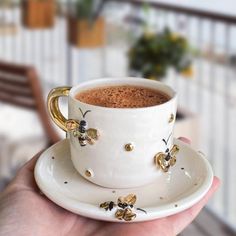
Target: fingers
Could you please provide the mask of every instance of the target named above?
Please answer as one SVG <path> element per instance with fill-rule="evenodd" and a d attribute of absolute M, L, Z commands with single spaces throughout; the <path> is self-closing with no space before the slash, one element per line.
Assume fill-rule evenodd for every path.
<path fill-rule="evenodd" d="M 188 144 L 191 144 L 191 141 L 188 139 L 184 137 L 179 137 L 178 139 Z"/>
<path fill-rule="evenodd" d="M 33 190 L 38 190 L 37 186 L 34 179 L 34 168 L 37 161 L 42 152 L 41 150 L 41 152 L 37 154 L 22 167 L 17 174 L 12 184 Z"/>
<path fill-rule="evenodd" d="M 198 214 L 202 208 L 206 205 L 208 201 L 219 187 L 220 183 L 219 179 L 216 177 L 215 176 L 211 187 L 207 194 L 203 197 L 203 199 L 199 201 L 199 202 L 189 209 L 186 210 L 178 214 L 171 216 L 167 217 L 174 229 L 175 235 L 179 234 L 187 225 L 189 225 Z"/>
<path fill-rule="evenodd" d="M 39 157 L 43 151 L 40 152 L 30 159 L 21 169 L 21 170 L 25 170 L 25 169 L 29 171 L 33 172 L 34 170 L 35 165 Z"/>

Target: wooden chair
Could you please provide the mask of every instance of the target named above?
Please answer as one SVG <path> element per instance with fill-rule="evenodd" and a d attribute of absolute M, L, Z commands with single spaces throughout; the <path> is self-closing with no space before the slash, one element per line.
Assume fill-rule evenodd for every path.
<path fill-rule="evenodd" d="M 54 129 L 51 122 L 46 110 L 45 103 L 43 97 L 41 88 L 36 71 L 34 68 L 35 67 L 18 65 L 10 63 L 2 62 L 0 60 L 0 102 L 2 102 L 32 110 L 38 113 L 40 120 L 42 126 L 48 140 L 48 146 L 60 140 L 59 136 Z"/>

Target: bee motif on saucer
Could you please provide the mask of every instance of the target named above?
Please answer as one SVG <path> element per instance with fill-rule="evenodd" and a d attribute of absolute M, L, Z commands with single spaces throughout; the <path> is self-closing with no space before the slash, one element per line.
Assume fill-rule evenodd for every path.
<path fill-rule="evenodd" d="M 117 201 L 117 205 L 115 202 L 111 201 L 105 202 L 100 204 L 100 208 L 102 208 L 106 210 L 106 211 L 110 210 L 110 211 L 114 208 L 116 208 L 115 217 L 116 218 L 119 220 L 130 221 L 134 220 L 136 218 L 136 214 L 134 211 L 135 209 L 143 212 L 146 214 L 148 213 L 144 210 L 140 208 L 134 208 L 134 204 L 135 204 L 137 199 L 136 195 L 132 194 L 130 194 L 125 197 L 119 197 Z"/>
<path fill-rule="evenodd" d="M 84 113 L 83 112 L 80 107 L 79 109 L 82 115 L 83 119 L 79 121 L 71 119 L 66 122 L 66 126 L 69 131 L 72 131 L 74 137 L 77 137 L 81 147 L 83 147 L 89 144 L 91 145 L 95 143 L 96 140 L 98 140 L 99 134 L 97 129 L 91 128 L 88 129 L 88 123 L 85 119 L 86 114 L 92 111 L 88 110 Z"/>

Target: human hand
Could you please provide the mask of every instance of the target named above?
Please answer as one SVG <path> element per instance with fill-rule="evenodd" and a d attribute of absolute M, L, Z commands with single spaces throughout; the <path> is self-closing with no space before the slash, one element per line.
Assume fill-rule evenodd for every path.
<path fill-rule="evenodd" d="M 9 236 L 13 235 L 24 236 L 32 235 L 37 236 L 52 236 L 56 235 L 67 236 L 82 235 L 80 236 L 95 235 L 114 235 L 112 236 L 121 235 L 140 235 L 171 236 L 179 234 L 186 226 L 190 224 L 207 202 L 219 186 L 219 181 L 217 177 L 214 177 L 213 183 L 210 189 L 203 199 L 192 207 L 180 213 L 170 216 L 148 222 L 134 223 L 129 224 L 104 222 L 91 219 L 76 215 L 56 205 L 43 195 L 40 192 L 34 180 L 34 167 L 39 155 L 39 153 L 21 169 L 15 178 L 4 191 L 0 194 L 0 235 Z M 184 142 L 189 142 L 186 138 L 181 138 Z"/>

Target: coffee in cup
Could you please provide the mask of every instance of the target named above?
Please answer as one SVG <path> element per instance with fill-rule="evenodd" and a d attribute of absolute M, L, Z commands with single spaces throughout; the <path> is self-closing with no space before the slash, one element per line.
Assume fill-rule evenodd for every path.
<path fill-rule="evenodd" d="M 144 87 L 133 86 L 129 85 L 121 85 L 117 86 L 112 86 L 100 87 L 82 91 L 75 95 L 75 98 L 80 101 L 89 104 L 97 106 L 107 107 L 114 108 L 137 108 L 148 107 L 158 105 L 167 102 L 170 98 L 168 95 L 158 90 L 153 89 Z"/>

